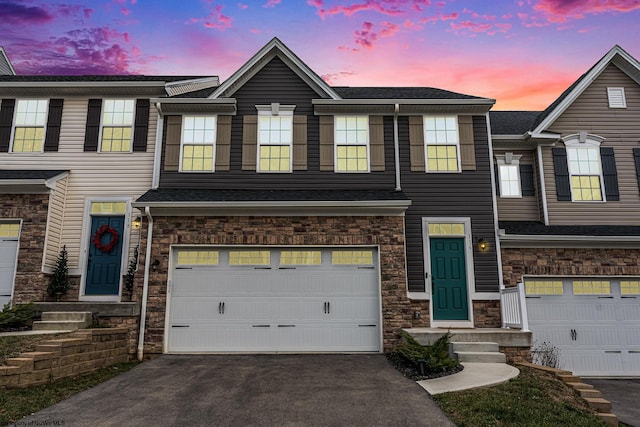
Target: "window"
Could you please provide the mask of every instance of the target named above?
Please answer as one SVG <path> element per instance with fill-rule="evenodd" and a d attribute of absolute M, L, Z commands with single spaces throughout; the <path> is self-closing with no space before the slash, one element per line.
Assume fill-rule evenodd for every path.
<path fill-rule="evenodd" d="M 332 264 L 337 265 L 373 265 L 373 251 L 369 250 L 337 250 L 332 252 Z"/>
<path fill-rule="evenodd" d="M 270 251 L 229 251 L 229 265 L 270 265 Z"/>
<path fill-rule="evenodd" d="M 91 205 L 91 214 L 125 214 L 127 207 L 127 202 L 92 202 Z"/>
<path fill-rule="evenodd" d="M 216 118 L 213 116 L 184 116 L 183 121 L 181 156 L 181 171 L 190 171 L 199 172 L 203 171 L 214 172 L 214 150 L 216 131 Z"/>
<path fill-rule="evenodd" d="M 459 141 L 457 121 L 457 117 L 453 116 L 429 116 L 424 118 L 424 126 L 426 151 L 426 172 L 457 172 L 460 170 L 459 161 Z"/>
<path fill-rule="evenodd" d="M 48 111 L 48 100 L 41 100 L 31 99 L 29 100 L 18 100 L 16 108 L 15 122 L 12 152 L 42 152 Z"/>
<path fill-rule="evenodd" d="M 465 236 L 465 223 L 428 223 L 429 236 Z"/>
<path fill-rule="evenodd" d="M 334 124 L 334 135 L 336 159 L 336 172 L 369 172 L 369 125 L 367 116 L 336 116 Z"/>
<path fill-rule="evenodd" d="M 563 295 L 563 282 L 560 280 L 527 280 L 525 283 L 525 291 L 526 295 Z"/>
<path fill-rule="evenodd" d="M 610 281 L 586 280 L 588 281 L 573 281 L 573 293 L 577 295 L 602 294 L 611 294 Z"/>
<path fill-rule="evenodd" d="M 621 295 L 640 295 L 640 280 L 621 280 L 620 283 Z"/>
<path fill-rule="evenodd" d="M 608 87 L 607 90 L 608 100 L 609 104 L 609 108 L 626 108 L 626 102 L 624 88 L 622 87 Z"/>
<path fill-rule="evenodd" d="M 292 140 L 293 118 L 292 114 L 282 114 L 285 112 L 281 112 L 277 115 L 269 114 L 259 114 L 258 121 L 258 172 L 291 172 L 292 168 Z"/>
<path fill-rule="evenodd" d="M 101 144 L 100 152 L 131 152 L 132 129 L 134 117 L 134 100 L 120 100 L 108 99 L 104 101 L 102 117 Z"/>
<path fill-rule="evenodd" d="M 219 261 L 219 255 L 218 251 L 204 250 L 182 250 L 178 252 L 178 264 L 183 265 L 218 265 Z"/>
<path fill-rule="evenodd" d="M 602 201 L 603 199 L 601 180 L 601 168 L 599 148 L 586 146 L 584 147 L 567 147 L 567 158 L 569 170 L 572 195 L 574 201 Z"/>
<path fill-rule="evenodd" d="M 5 222 L 0 224 L 0 238 L 17 238 L 19 235 L 20 227 L 20 223 L 16 222 Z"/>
<path fill-rule="evenodd" d="M 321 265 L 321 251 L 309 251 L 291 250 L 289 251 L 281 251 L 280 258 L 280 265 Z"/>
<path fill-rule="evenodd" d="M 521 189 L 519 167 L 518 165 L 499 165 L 500 193 L 500 197 L 521 197 Z"/>

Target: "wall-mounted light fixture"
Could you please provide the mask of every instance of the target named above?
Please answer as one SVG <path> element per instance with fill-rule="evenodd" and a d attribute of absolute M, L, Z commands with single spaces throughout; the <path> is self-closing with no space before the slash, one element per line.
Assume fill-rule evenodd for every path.
<path fill-rule="evenodd" d="M 140 216 L 136 216 L 132 221 L 131 224 L 131 228 L 134 230 L 139 230 L 141 227 L 141 218 Z"/>
<path fill-rule="evenodd" d="M 151 267 L 154 272 L 157 271 L 158 266 L 160 265 L 160 261 L 157 259 L 155 259 L 151 265 Z"/>
<path fill-rule="evenodd" d="M 477 246 L 478 250 L 482 252 L 484 252 L 488 250 L 489 248 L 489 244 L 484 238 L 480 238 L 478 241 Z"/>

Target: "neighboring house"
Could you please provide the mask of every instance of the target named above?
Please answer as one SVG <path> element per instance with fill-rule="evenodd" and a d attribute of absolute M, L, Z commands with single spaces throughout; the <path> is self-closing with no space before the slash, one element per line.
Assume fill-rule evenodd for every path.
<path fill-rule="evenodd" d="M 160 179 L 132 205 L 144 212 L 141 261 L 148 268 L 143 283 L 144 352 L 282 351 L 389 351 L 399 338 L 401 329 L 415 326 L 468 327 L 500 327 L 499 289 L 501 277 L 496 248 L 496 225 L 487 116 L 494 100 L 430 88 L 373 87 L 331 87 L 276 38 L 274 38 L 219 87 L 178 97 L 151 99 L 161 115 L 163 134 L 155 167 Z"/>
<path fill-rule="evenodd" d="M 139 244 L 140 213 L 131 210 L 131 202 L 151 187 L 159 112 L 148 100 L 218 84 L 217 78 L 184 81 L 184 77 L 136 76 L 16 76 L 11 74 L 0 76 L 0 304 L 52 300 L 46 295 L 51 273 L 61 249 L 67 247 L 72 288 L 62 298 L 67 301 L 121 301 L 122 279 L 134 250 Z"/>
<path fill-rule="evenodd" d="M 505 286 L 513 286 L 520 282 L 525 282 L 530 325 L 537 343 L 546 342 L 560 348 L 563 366 L 581 375 L 640 375 L 640 63 L 616 45 L 543 112 L 497 111 L 490 114 L 496 170 L 501 251 Z"/>
<path fill-rule="evenodd" d="M 10 61 L 3 48 L 3 47 L 0 46 L 0 76 L 5 75 L 14 75 L 16 74 L 11 62 Z"/>

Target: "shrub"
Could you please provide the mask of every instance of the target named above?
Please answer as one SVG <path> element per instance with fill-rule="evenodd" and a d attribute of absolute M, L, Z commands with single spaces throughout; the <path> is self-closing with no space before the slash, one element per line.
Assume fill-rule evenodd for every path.
<path fill-rule="evenodd" d="M 63 246 L 58 256 L 51 280 L 47 291 L 50 297 L 57 296 L 66 293 L 70 286 L 68 274 L 68 256 L 66 246 Z"/>
<path fill-rule="evenodd" d="M 31 325 L 34 313 L 34 308 L 33 303 L 28 303 L 30 304 L 17 305 L 12 308 L 9 304 L 6 304 L 0 312 L 0 330 L 6 330 L 18 328 Z"/>
<path fill-rule="evenodd" d="M 531 350 L 533 363 L 540 365 L 549 367 L 554 368 L 560 368 L 560 349 L 547 342 L 543 342 L 541 343 L 534 343 Z"/>
<path fill-rule="evenodd" d="M 448 332 L 436 340 L 431 346 L 423 346 L 407 333 L 403 333 L 403 342 L 397 347 L 396 352 L 402 356 L 408 362 L 414 365 L 417 370 L 420 364 L 424 362 L 427 372 L 439 372 L 454 368 L 458 365 L 458 362 L 450 358 L 448 350 L 450 341 L 452 335 Z"/>

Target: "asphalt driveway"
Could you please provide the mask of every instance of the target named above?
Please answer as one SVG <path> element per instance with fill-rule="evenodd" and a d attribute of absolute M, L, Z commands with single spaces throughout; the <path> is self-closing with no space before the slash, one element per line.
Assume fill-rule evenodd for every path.
<path fill-rule="evenodd" d="M 640 406 L 638 405 L 640 397 L 640 379 L 597 379 L 583 378 L 583 382 L 593 385 L 598 390 L 602 393 L 603 397 L 612 403 L 612 411 L 618 416 L 619 420 L 630 426 L 640 427 Z"/>
<path fill-rule="evenodd" d="M 392 367 L 382 355 L 225 355 L 165 356 L 146 362 L 124 374 L 20 421 L 16 425 L 113 426 L 212 426 L 454 426 L 418 384 L 405 378 Z"/>

